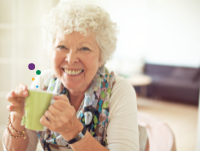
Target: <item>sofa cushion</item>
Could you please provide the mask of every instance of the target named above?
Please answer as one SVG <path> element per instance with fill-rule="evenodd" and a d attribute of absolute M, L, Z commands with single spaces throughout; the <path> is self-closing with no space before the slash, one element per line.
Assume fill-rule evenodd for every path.
<path fill-rule="evenodd" d="M 199 81 L 200 79 L 200 67 L 199 67 L 196 75 L 194 76 L 193 81 Z"/>
<path fill-rule="evenodd" d="M 158 86 L 171 88 L 172 87 L 179 89 L 179 88 L 183 88 L 187 89 L 196 90 L 199 88 L 199 83 L 192 81 L 184 80 L 180 80 L 169 78 L 162 78 L 164 79 L 160 79 L 159 82 L 160 83 L 157 83 Z"/>
<path fill-rule="evenodd" d="M 178 79 L 181 80 L 193 81 L 193 80 L 198 73 L 198 70 L 195 68 L 191 68 L 177 67 L 178 68 L 174 68 L 174 69 L 171 73 L 170 77 L 171 77 L 178 80 Z"/>
<path fill-rule="evenodd" d="M 145 63 L 147 64 L 145 64 L 144 73 L 151 76 L 157 76 L 168 77 L 174 69 L 174 67 L 172 66 L 159 65 L 149 64 Z"/>

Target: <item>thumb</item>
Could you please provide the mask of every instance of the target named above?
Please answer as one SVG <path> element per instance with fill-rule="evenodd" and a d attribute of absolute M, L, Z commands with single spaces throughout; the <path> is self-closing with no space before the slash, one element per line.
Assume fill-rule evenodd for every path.
<path fill-rule="evenodd" d="M 63 94 L 62 95 L 56 96 L 54 96 L 54 99 L 57 100 L 63 100 L 67 102 L 69 102 L 69 100 L 67 96 Z"/>

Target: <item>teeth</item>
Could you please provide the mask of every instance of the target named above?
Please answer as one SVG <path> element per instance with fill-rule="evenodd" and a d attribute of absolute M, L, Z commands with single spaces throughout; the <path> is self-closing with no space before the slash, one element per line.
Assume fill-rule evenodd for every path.
<path fill-rule="evenodd" d="M 83 71 L 81 70 L 75 70 L 77 71 L 73 70 L 70 70 L 64 69 L 65 72 L 70 75 L 77 75 L 81 73 Z"/>

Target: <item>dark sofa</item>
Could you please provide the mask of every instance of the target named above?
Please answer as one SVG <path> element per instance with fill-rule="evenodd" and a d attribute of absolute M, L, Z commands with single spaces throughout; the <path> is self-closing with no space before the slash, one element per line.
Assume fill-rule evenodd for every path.
<path fill-rule="evenodd" d="M 200 74 L 200 67 L 198 68 L 190 68 L 186 67 L 170 66 L 162 65 L 150 64 L 146 63 L 144 69 L 144 74 L 150 75 L 152 79 L 152 83 L 147 87 L 147 96 L 150 97 L 160 97 L 158 98 L 169 100 L 181 102 L 193 104 L 197 105 L 198 104 L 199 96 Z"/>

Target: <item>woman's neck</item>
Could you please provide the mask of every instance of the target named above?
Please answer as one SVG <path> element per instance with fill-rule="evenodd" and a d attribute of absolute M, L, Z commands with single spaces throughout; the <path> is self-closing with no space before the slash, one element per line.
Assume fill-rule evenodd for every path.
<path fill-rule="evenodd" d="M 76 108 L 76 112 L 79 108 L 81 104 L 84 97 L 84 93 L 74 93 L 69 91 L 71 90 L 68 90 L 70 99 L 71 105 L 74 106 L 75 110 Z"/>
<path fill-rule="evenodd" d="M 85 95 L 84 92 L 79 92 L 68 89 L 69 96 L 71 105 L 74 106 L 75 110 L 77 111 L 79 108 Z M 63 91 L 64 87 L 65 86 L 61 85 L 61 93 Z"/>

